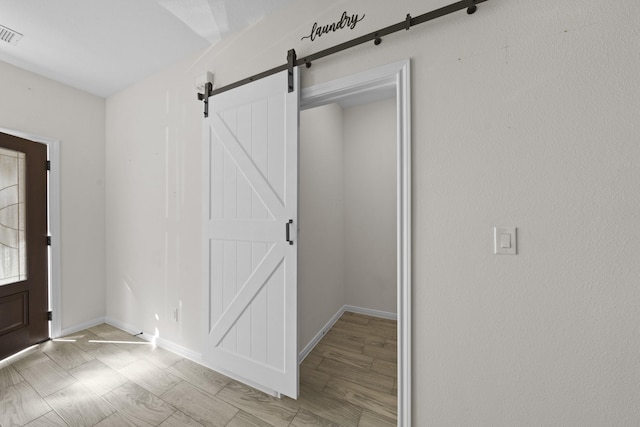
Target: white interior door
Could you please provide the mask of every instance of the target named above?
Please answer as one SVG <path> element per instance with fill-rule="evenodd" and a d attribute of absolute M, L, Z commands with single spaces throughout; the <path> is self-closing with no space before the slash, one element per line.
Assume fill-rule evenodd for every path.
<path fill-rule="evenodd" d="M 252 383 L 295 398 L 298 394 L 297 333 L 297 218 L 298 118 L 299 114 L 298 73 L 295 68 L 295 92 L 288 93 L 287 70 L 212 97 L 209 104 L 209 117 L 204 119 L 204 215 L 203 240 L 206 326 L 203 359 L 209 365 Z"/>

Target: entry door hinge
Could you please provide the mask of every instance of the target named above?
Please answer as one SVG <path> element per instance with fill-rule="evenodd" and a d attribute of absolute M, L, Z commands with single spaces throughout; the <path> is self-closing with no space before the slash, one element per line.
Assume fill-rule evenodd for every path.
<path fill-rule="evenodd" d="M 46 170 L 49 171 L 51 170 L 51 162 L 52 161 L 48 160 L 46 162 Z"/>
<path fill-rule="evenodd" d="M 46 238 L 47 246 L 51 246 L 52 242 L 51 244 L 51 236 L 47 236 Z"/>
<path fill-rule="evenodd" d="M 52 311 L 48 311 L 47 314 L 47 319 L 48 321 L 52 321 L 53 320 L 52 317 Z"/>

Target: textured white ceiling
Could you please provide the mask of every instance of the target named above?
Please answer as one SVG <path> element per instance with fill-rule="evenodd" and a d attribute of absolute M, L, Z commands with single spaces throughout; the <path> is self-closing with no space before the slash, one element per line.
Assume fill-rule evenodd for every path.
<path fill-rule="evenodd" d="M 225 36 L 255 23 L 268 14 L 293 0 L 54 0 L 1 0 L 0 5 L 0 24 L 25 35 L 16 45 L 0 42 L 0 60 L 42 75 L 96 95 L 106 97 L 194 52 L 201 50 Z"/>

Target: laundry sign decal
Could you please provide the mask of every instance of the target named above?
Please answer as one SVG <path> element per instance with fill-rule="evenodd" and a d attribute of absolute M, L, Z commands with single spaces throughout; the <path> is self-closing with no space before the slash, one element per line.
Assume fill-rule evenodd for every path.
<path fill-rule="evenodd" d="M 357 14 L 350 15 L 345 11 L 337 22 L 325 25 L 319 26 L 316 21 L 313 25 L 310 34 L 301 38 L 300 40 L 309 39 L 313 42 L 316 38 L 329 33 L 348 28 L 352 30 L 356 27 L 357 23 L 363 20 L 365 16 L 364 13 L 361 17 Z"/>

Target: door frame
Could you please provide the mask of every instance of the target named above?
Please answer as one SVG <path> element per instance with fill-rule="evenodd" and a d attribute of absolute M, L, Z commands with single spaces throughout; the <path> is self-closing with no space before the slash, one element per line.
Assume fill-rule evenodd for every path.
<path fill-rule="evenodd" d="M 61 307 L 61 260 L 60 205 L 60 141 L 56 139 L 40 136 L 25 132 L 8 129 L 0 128 L 0 132 L 18 137 L 38 143 L 47 145 L 48 158 L 52 166 L 48 176 L 48 232 L 52 239 L 49 254 L 49 310 L 53 312 L 53 319 L 50 323 L 49 334 L 50 338 L 58 338 L 61 334 L 61 318 L 62 314 Z"/>
<path fill-rule="evenodd" d="M 397 299 L 398 325 L 398 426 L 407 427 L 411 425 L 411 283 L 411 141 L 410 61 L 407 59 L 339 79 L 302 89 L 300 101 L 300 111 L 340 101 L 349 97 L 358 96 L 371 101 L 381 99 L 379 95 L 395 91 L 396 101 L 397 136 Z"/>

